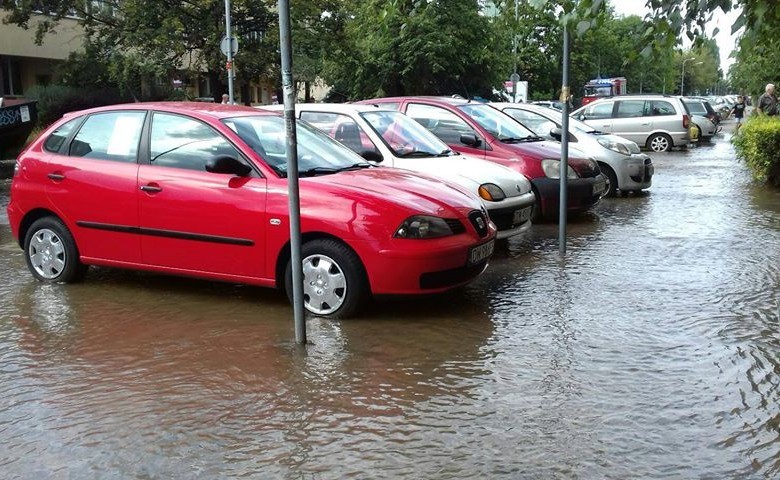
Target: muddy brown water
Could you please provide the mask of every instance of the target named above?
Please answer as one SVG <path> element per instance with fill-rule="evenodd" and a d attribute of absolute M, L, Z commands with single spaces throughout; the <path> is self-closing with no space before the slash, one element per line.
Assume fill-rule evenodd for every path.
<path fill-rule="evenodd" d="M 269 290 L 106 269 L 93 269 L 81 285 L 42 285 L 28 274 L 20 249 L 11 241 L 6 217 L 0 217 L 0 475 L 5 479 L 74 478 L 277 478 L 286 479 L 617 478 L 776 478 L 780 473 L 780 334 L 778 326 L 780 194 L 754 185 L 726 139 L 688 151 L 653 155 L 657 174 L 650 192 L 642 196 L 604 200 L 594 213 L 571 224 L 567 258 L 558 258 L 556 225 L 541 225 L 501 246 L 484 277 L 460 291 L 420 301 L 382 302 L 357 319 L 345 321 L 308 320 L 309 347 L 295 347 L 291 311 L 283 296 Z M 0 206 L 7 204 L 7 182 L 0 187 Z"/>

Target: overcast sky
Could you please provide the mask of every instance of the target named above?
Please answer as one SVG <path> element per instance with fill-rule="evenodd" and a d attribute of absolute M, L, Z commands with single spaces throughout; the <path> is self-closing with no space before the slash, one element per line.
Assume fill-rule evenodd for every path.
<path fill-rule="evenodd" d="M 719 28 L 719 32 L 715 39 L 720 50 L 721 62 L 721 68 L 726 76 L 728 73 L 728 69 L 735 62 L 729 56 L 735 47 L 737 36 L 731 36 L 731 26 L 737 18 L 740 12 L 733 11 L 726 15 L 719 8 L 714 15 L 712 21 L 708 26 L 707 30 L 710 35 L 715 28 Z M 610 0 L 610 1 L 618 15 L 638 15 L 642 17 L 648 13 L 645 0 Z M 684 45 L 686 49 L 690 46 L 690 42 L 684 36 Z"/>

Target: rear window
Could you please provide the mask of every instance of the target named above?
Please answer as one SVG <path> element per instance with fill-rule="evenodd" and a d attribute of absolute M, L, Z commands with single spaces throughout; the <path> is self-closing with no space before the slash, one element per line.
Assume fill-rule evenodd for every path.
<path fill-rule="evenodd" d="M 70 120 L 63 124 L 53 131 L 44 143 L 43 148 L 47 151 L 54 153 L 59 152 L 64 142 L 70 134 L 82 119 L 81 117 Z"/>
<path fill-rule="evenodd" d="M 707 114 L 707 110 L 702 102 L 685 102 L 686 105 L 689 111 L 694 114 Z"/>

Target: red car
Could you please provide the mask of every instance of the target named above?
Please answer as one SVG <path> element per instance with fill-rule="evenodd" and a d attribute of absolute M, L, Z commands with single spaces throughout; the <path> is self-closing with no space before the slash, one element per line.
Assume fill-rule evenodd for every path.
<path fill-rule="evenodd" d="M 18 158 L 8 211 L 12 232 L 24 250 L 28 265 L 35 278 L 48 282 L 78 281 L 89 265 L 131 268 L 280 288 L 291 294 L 285 129 L 282 117 L 250 108 L 200 103 L 135 103 L 71 113 L 50 127 Z M 370 295 L 435 293 L 463 285 L 483 272 L 494 247 L 495 229 L 477 197 L 428 177 L 401 170 L 371 166 L 354 153 L 313 128 L 301 123 L 298 128 L 304 294 L 307 311 L 320 316 L 341 317 L 353 314 Z"/>
<path fill-rule="evenodd" d="M 548 141 L 538 136 L 508 115 L 486 104 L 459 99 L 443 97 L 391 97 L 363 101 L 358 103 L 379 105 L 398 109 L 416 120 L 445 142 L 454 150 L 468 155 L 493 161 L 509 167 L 525 175 L 531 182 L 540 210 L 534 215 L 551 218 L 559 214 L 559 189 L 561 148 L 559 143 Z M 606 179 L 601 173 L 597 163 L 592 159 L 584 157 L 571 146 L 567 171 L 568 187 L 568 214 L 576 214 L 588 210 L 599 202 L 606 190 Z"/>

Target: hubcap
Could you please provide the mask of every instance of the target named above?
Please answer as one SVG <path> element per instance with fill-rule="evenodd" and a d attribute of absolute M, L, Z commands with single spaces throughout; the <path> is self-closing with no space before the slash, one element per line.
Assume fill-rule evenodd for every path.
<path fill-rule="evenodd" d="M 304 294 L 304 302 L 307 309 L 315 314 L 322 315 L 329 314 L 337 310 L 345 301 L 347 290 L 347 283 L 343 272 L 338 264 L 331 258 L 324 255 L 310 255 L 303 260 Z"/>
<path fill-rule="evenodd" d="M 657 137 L 652 140 L 651 144 L 652 150 L 658 152 L 662 152 L 668 149 L 668 143 L 665 137 Z"/>
<path fill-rule="evenodd" d="M 54 279 L 60 275 L 64 269 L 66 264 L 66 256 L 64 247 L 61 240 L 57 234 L 51 230 L 47 229 L 41 229 L 35 233 L 30 242 L 28 254 L 32 265 L 36 272 L 42 277 L 49 280 Z"/>

